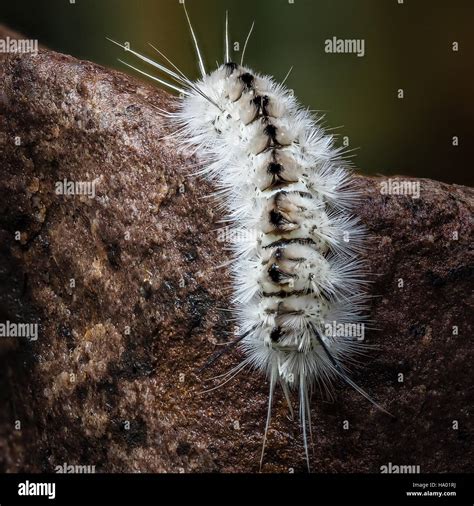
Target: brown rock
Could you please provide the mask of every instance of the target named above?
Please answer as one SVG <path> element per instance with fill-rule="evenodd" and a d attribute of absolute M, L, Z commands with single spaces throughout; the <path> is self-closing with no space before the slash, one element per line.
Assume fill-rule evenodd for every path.
<path fill-rule="evenodd" d="M 37 341 L 0 338 L 0 469 L 7 471 L 50 471 L 60 464 L 95 465 L 99 472 L 217 471 L 228 472 L 257 471 L 267 403 L 267 384 L 262 376 L 244 372 L 222 388 L 201 396 L 199 392 L 213 385 L 203 379 L 226 372 L 241 359 L 237 351 L 225 356 L 210 370 L 198 375 L 198 369 L 232 334 L 227 270 L 215 268 L 229 258 L 216 233 L 219 217 L 205 197 L 210 191 L 208 184 L 185 175 L 191 160 L 179 155 L 155 107 L 169 108 L 169 95 L 120 73 L 45 50 L 37 56 L 7 56 L 0 66 L 1 99 L 0 120 L 0 202 L 1 266 L 0 320 L 38 322 L 41 330 Z M 469 188 L 421 179 L 421 198 L 381 195 L 379 178 L 360 178 L 365 203 L 357 211 L 374 236 L 368 260 L 374 275 L 372 317 L 378 329 L 367 334 L 367 342 L 376 346 L 352 378 L 398 418 L 390 419 L 345 385 L 338 385 L 336 402 L 328 403 L 316 391 L 311 400 L 315 448 L 312 466 L 316 472 L 378 472 L 383 464 L 419 465 L 423 472 L 473 471 L 472 350 L 468 294 L 473 265 L 469 256 L 473 195 Z M 282 397 L 278 392 L 265 460 L 264 471 L 306 470 L 298 421 L 289 421 Z M 96 197 L 56 195 L 56 183 L 62 180 L 96 182 Z M 21 430 L 15 430 L 14 421 L 21 420 Z"/>

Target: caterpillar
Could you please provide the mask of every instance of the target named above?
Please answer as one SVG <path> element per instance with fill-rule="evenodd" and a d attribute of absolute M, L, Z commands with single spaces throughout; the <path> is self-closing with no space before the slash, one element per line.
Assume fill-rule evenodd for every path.
<path fill-rule="evenodd" d="M 297 391 L 306 464 L 310 471 L 308 439 L 312 440 L 310 408 L 312 390 L 318 385 L 330 394 L 336 379 L 343 380 L 385 413 L 390 414 L 349 378 L 349 368 L 366 345 L 349 333 L 328 332 L 336 325 L 365 325 L 368 280 L 364 262 L 360 258 L 365 246 L 366 232 L 351 211 L 361 198 L 342 149 L 335 146 L 335 139 L 320 126 L 321 119 L 300 105 L 291 91 L 271 77 L 259 74 L 244 65 L 245 52 L 254 26 L 253 22 L 247 37 L 238 64 L 230 56 L 229 18 L 226 12 L 224 62 L 208 74 L 184 0 L 184 11 L 196 54 L 201 78 L 192 82 L 166 55 L 150 44 L 166 63 L 160 63 L 113 40 L 108 39 L 172 79 L 172 83 L 119 60 L 127 66 L 178 93 L 173 111 L 159 111 L 174 127 L 173 137 L 185 151 L 197 155 L 200 167 L 196 174 L 212 182 L 216 189 L 215 194 L 225 215 L 225 227 L 237 240 L 230 241 L 234 317 L 239 333 L 226 350 L 238 344 L 245 357 L 241 363 L 223 376 L 221 386 L 249 366 L 265 375 L 269 383 L 269 399 L 260 462 L 261 470 L 270 421 L 275 388 L 280 385 L 292 416 L 292 391 Z M 222 351 L 210 358 L 204 366 L 209 366 L 221 355 Z"/>

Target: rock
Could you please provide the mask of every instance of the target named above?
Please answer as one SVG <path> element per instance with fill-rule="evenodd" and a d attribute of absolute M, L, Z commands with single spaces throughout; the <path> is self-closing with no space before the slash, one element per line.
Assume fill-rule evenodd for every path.
<path fill-rule="evenodd" d="M 216 231 L 220 217 L 206 197 L 212 190 L 207 183 L 186 175 L 193 160 L 178 151 L 156 108 L 170 108 L 169 95 L 119 72 L 43 49 L 38 55 L 6 55 L 1 63 L 0 150 L 1 320 L 39 323 L 39 338 L 35 342 L 17 338 L 0 338 L 0 470 L 5 471 L 53 471 L 56 465 L 95 465 L 98 472 L 258 472 L 269 385 L 259 374 L 243 372 L 227 385 L 206 394 L 199 393 L 216 384 L 205 379 L 225 372 L 242 360 L 237 351 L 227 354 L 211 368 L 199 374 L 198 370 L 213 353 L 232 338 L 228 270 L 216 267 L 229 259 Z M 408 180 L 421 183 L 421 198 L 381 194 L 383 178 L 359 177 L 365 199 L 357 212 L 373 235 L 367 258 L 373 275 L 371 316 L 378 330 L 367 332 L 366 342 L 375 346 L 351 377 L 397 417 L 391 420 L 345 384 L 337 385 L 335 402 L 328 402 L 316 391 L 311 399 L 315 445 L 312 467 L 315 472 L 379 472 L 383 464 L 419 465 L 422 472 L 472 471 L 472 348 L 468 292 L 473 272 L 469 255 L 473 194 L 469 188 L 426 180 Z M 299 422 L 290 420 L 280 391 L 276 399 L 263 470 L 273 472 L 306 471 Z M 57 194 L 58 183 L 94 182 L 95 198 Z"/>

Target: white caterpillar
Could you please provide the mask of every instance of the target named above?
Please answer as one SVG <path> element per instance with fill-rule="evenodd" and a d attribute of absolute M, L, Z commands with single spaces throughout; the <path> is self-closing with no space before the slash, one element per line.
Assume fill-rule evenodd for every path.
<path fill-rule="evenodd" d="M 197 54 L 202 78 L 195 82 L 190 81 L 167 57 L 157 50 L 173 69 L 168 68 L 124 46 L 127 50 L 172 78 L 176 84 L 145 74 L 180 93 L 176 112 L 161 112 L 177 126 L 174 136 L 183 148 L 196 154 L 203 166 L 199 173 L 214 183 L 229 225 L 241 240 L 232 242 L 234 260 L 232 264 L 235 317 L 241 335 L 233 343 L 239 342 L 245 356 L 243 362 L 225 376 L 226 382 L 248 365 L 266 374 L 270 385 L 268 408 L 261 462 L 263 457 L 275 386 L 280 384 L 291 411 L 290 389 L 299 392 L 299 410 L 307 464 L 309 469 L 308 436 L 311 432 L 309 399 L 314 385 L 319 384 L 328 389 L 336 378 L 342 379 L 380 408 L 370 397 L 347 376 L 347 365 L 361 349 L 361 343 L 352 337 L 326 334 L 327 324 L 363 322 L 366 278 L 363 263 L 357 257 L 363 246 L 364 230 L 349 212 L 359 198 L 352 178 L 331 135 L 326 134 L 311 113 L 299 105 L 291 92 L 268 76 L 259 75 L 243 65 L 243 56 L 253 25 L 245 44 L 240 65 L 231 61 L 229 50 L 228 20 L 226 16 L 226 48 L 224 64 L 211 73 L 207 73 L 187 11 L 184 7 Z"/>

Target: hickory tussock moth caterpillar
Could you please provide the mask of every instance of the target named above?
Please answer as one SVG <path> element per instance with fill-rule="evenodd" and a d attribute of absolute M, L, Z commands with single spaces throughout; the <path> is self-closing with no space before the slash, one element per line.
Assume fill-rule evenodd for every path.
<path fill-rule="evenodd" d="M 270 385 L 268 406 L 260 465 L 262 463 L 276 384 L 280 384 L 291 412 L 290 390 L 297 390 L 299 397 L 299 413 L 307 465 L 309 470 L 308 434 L 311 437 L 310 397 L 313 386 L 321 383 L 327 390 L 336 378 L 342 379 L 375 405 L 385 411 L 348 377 L 348 366 L 354 353 L 359 353 L 362 344 L 347 332 L 328 332 L 337 325 L 363 324 L 366 280 L 363 263 L 358 258 L 364 239 L 364 229 L 350 213 L 358 195 L 340 149 L 334 146 L 334 139 L 321 128 L 316 117 L 300 106 L 291 92 L 268 76 L 261 75 L 244 66 L 245 50 L 254 26 L 250 28 L 239 63 L 232 62 L 230 52 L 228 18 L 226 14 L 225 62 L 208 74 L 184 1 L 184 10 L 197 56 L 201 79 L 192 82 L 168 57 L 152 46 L 167 64 L 163 64 L 109 39 L 170 78 L 171 83 L 124 62 L 128 66 L 180 94 L 175 112 L 160 111 L 177 127 L 173 136 L 183 148 L 196 154 L 203 166 L 197 173 L 213 182 L 227 217 L 228 226 L 240 239 L 231 243 L 233 253 L 232 272 L 235 319 L 241 334 L 231 345 L 239 344 L 245 356 L 243 362 L 225 375 L 222 385 L 248 366 L 265 373 Z"/>

